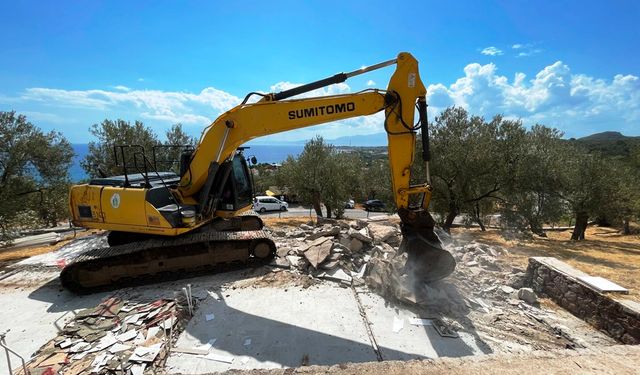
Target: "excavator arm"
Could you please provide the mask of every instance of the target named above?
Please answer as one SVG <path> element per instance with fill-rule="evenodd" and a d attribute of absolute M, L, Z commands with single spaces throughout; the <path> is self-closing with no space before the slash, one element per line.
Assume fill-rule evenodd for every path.
<path fill-rule="evenodd" d="M 185 203 L 200 204 L 204 189 L 211 188 L 207 182 L 216 178 L 210 174 L 217 169 L 211 167 L 233 157 L 236 149 L 247 141 L 263 136 L 349 118 L 370 115 L 385 110 L 385 129 L 388 135 L 388 150 L 395 203 L 398 208 L 408 208 L 410 194 L 425 194 L 423 208 L 428 206 L 431 189 L 428 184 L 410 186 L 410 170 L 413 162 L 417 130 L 423 126 L 423 140 L 428 133 L 426 127 L 426 90 L 419 76 L 418 63 L 409 53 L 400 53 L 396 59 L 348 73 L 342 73 L 332 77 L 279 93 L 266 95 L 256 103 L 243 103 L 220 116 L 204 131 L 200 142 L 193 154 L 189 165 L 179 184 L 178 193 Z M 366 90 L 358 93 L 291 100 L 282 100 L 294 95 L 298 95 L 331 84 L 341 82 L 352 76 L 393 64 L 397 65 L 386 90 Z M 416 107 L 420 114 L 418 123 L 414 125 Z M 428 156 L 428 141 L 425 149 Z"/>

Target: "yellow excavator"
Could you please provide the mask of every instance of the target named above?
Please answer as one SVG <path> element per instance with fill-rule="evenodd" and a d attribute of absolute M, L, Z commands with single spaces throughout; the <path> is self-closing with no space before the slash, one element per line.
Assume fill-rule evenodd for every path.
<path fill-rule="evenodd" d="M 434 221 L 427 211 L 432 191 L 429 174 L 429 142 L 427 115 L 426 89 L 420 78 L 417 61 L 410 53 L 400 53 L 395 59 L 334 76 L 277 93 L 249 93 L 241 104 L 224 113 L 205 129 L 197 146 L 181 153 L 179 174 L 159 171 L 141 146 L 114 146 L 114 158 L 122 164 L 123 175 L 95 178 L 86 184 L 72 186 L 70 193 L 70 208 L 75 226 L 108 230 L 108 247 L 90 250 L 65 266 L 60 275 L 63 286 L 75 292 L 89 292 L 98 288 L 157 278 L 161 279 L 170 274 L 188 275 L 198 271 L 224 268 L 230 265 L 270 261 L 274 256 L 276 248 L 274 241 L 263 228 L 262 220 L 252 209 L 253 187 L 248 165 L 240 146 L 254 138 L 305 127 L 384 111 L 384 128 L 388 135 L 388 151 L 393 191 L 403 234 L 403 248 L 408 254 L 407 265 L 419 281 L 430 282 L 447 277 L 455 268 L 455 260 L 442 246 L 434 230 Z M 344 81 L 351 77 L 395 64 L 396 68 L 386 90 L 370 89 L 355 93 L 294 99 L 289 98 Z M 427 174 L 425 184 L 410 185 L 411 169 L 419 129 L 422 139 L 424 160 Z M 256 95 L 262 97 L 253 103 L 249 99 Z"/>

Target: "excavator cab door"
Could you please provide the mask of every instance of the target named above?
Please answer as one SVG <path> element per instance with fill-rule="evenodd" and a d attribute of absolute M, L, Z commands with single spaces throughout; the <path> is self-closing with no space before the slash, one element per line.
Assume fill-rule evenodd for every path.
<path fill-rule="evenodd" d="M 217 211 L 236 211 L 246 207 L 252 205 L 253 186 L 252 186 L 249 169 L 246 160 L 242 154 L 238 153 L 229 163 L 230 173 L 223 190 L 222 195 L 217 207 Z"/>

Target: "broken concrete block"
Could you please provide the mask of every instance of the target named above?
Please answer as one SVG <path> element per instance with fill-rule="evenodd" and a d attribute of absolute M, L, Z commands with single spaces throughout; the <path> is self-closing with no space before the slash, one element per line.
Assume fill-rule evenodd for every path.
<path fill-rule="evenodd" d="M 397 235 L 397 231 L 395 227 L 374 223 L 370 223 L 367 227 L 370 235 L 374 241 L 379 242 L 385 242 L 391 237 Z"/>
<path fill-rule="evenodd" d="M 363 242 L 371 243 L 372 239 L 369 235 L 367 228 L 362 228 L 362 229 L 358 231 L 358 230 L 351 229 L 347 232 L 351 238 L 353 238 L 357 239 Z"/>
<path fill-rule="evenodd" d="M 305 258 L 309 261 L 312 266 L 317 269 L 319 264 L 325 261 L 330 254 L 332 245 L 333 245 L 331 241 L 326 241 L 318 245 L 310 246 L 304 253 Z"/>
<path fill-rule="evenodd" d="M 352 227 L 359 230 L 360 229 L 368 226 L 369 225 L 369 221 L 366 219 L 357 219 L 356 221 L 356 225 Z"/>
<path fill-rule="evenodd" d="M 352 238 L 349 244 L 349 249 L 352 253 L 357 252 L 361 250 L 363 246 L 363 242 L 356 238 Z"/>
<path fill-rule="evenodd" d="M 331 280 L 351 282 L 352 278 L 352 277 L 345 272 L 345 271 L 340 268 L 335 268 L 335 269 L 325 272 L 321 277 Z"/>
<path fill-rule="evenodd" d="M 284 258 L 275 258 L 271 263 L 273 266 L 287 269 L 291 267 L 291 265 L 288 259 Z"/>
<path fill-rule="evenodd" d="M 311 231 L 315 228 L 313 226 L 306 224 L 300 224 L 300 226 L 299 226 L 302 230 L 307 231 Z"/>
<path fill-rule="evenodd" d="M 291 266 L 292 267 L 296 268 L 301 266 L 300 263 L 302 262 L 300 262 L 302 258 L 299 256 L 289 255 L 285 257 Z"/>
<path fill-rule="evenodd" d="M 321 237 L 332 237 L 340 234 L 340 227 L 338 226 L 334 226 L 329 229 L 323 230 L 321 230 L 308 236 L 306 239 L 311 241 L 317 239 Z"/>
<path fill-rule="evenodd" d="M 534 291 L 530 288 L 520 288 L 518 292 L 518 298 L 522 300 L 531 305 L 537 302 L 537 297 Z"/>
<path fill-rule="evenodd" d="M 502 292 L 507 293 L 505 294 L 510 294 L 514 292 L 515 291 L 512 287 L 504 285 L 504 286 L 501 287 Z"/>
<path fill-rule="evenodd" d="M 283 258 L 288 254 L 291 249 L 288 247 L 279 247 L 277 250 L 277 255 L 279 258 Z"/>
<path fill-rule="evenodd" d="M 347 234 L 340 234 L 339 237 L 339 243 L 347 248 L 349 247 L 351 241 L 351 237 Z"/>
<path fill-rule="evenodd" d="M 313 246 L 317 246 L 331 239 L 331 237 L 320 237 L 313 240 L 313 241 L 302 247 L 301 251 L 304 252 L 308 249 Z"/>

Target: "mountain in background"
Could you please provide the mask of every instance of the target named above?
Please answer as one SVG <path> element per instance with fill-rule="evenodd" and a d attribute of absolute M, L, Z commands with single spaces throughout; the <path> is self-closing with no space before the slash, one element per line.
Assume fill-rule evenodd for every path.
<path fill-rule="evenodd" d="M 325 142 L 332 145 L 337 146 L 369 147 L 387 146 L 387 137 L 386 133 L 382 132 L 381 133 L 377 133 L 365 135 L 344 136 L 332 139 L 324 138 Z M 287 141 L 279 142 L 275 144 L 273 142 L 263 143 L 259 140 L 249 142 L 249 145 L 253 144 L 255 145 L 276 145 L 274 146 L 300 145 L 304 146 L 309 140 Z"/>
<path fill-rule="evenodd" d="M 591 152 L 599 152 L 606 156 L 628 158 L 634 149 L 640 147 L 640 137 L 636 137 L 626 136 L 619 132 L 610 131 L 598 133 L 576 139 L 572 138 L 570 141 L 586 148 Z"/>
<path fill-rule="evenodd" d="M 345 136 L 333 139 L 327 139 L 326 141 L 331 144 L 335 146 L 352 146 L 356 147 L 371 146 L 387 146 L 387 133 L 374 133 L 376 134 L 363 135 Z"/>

